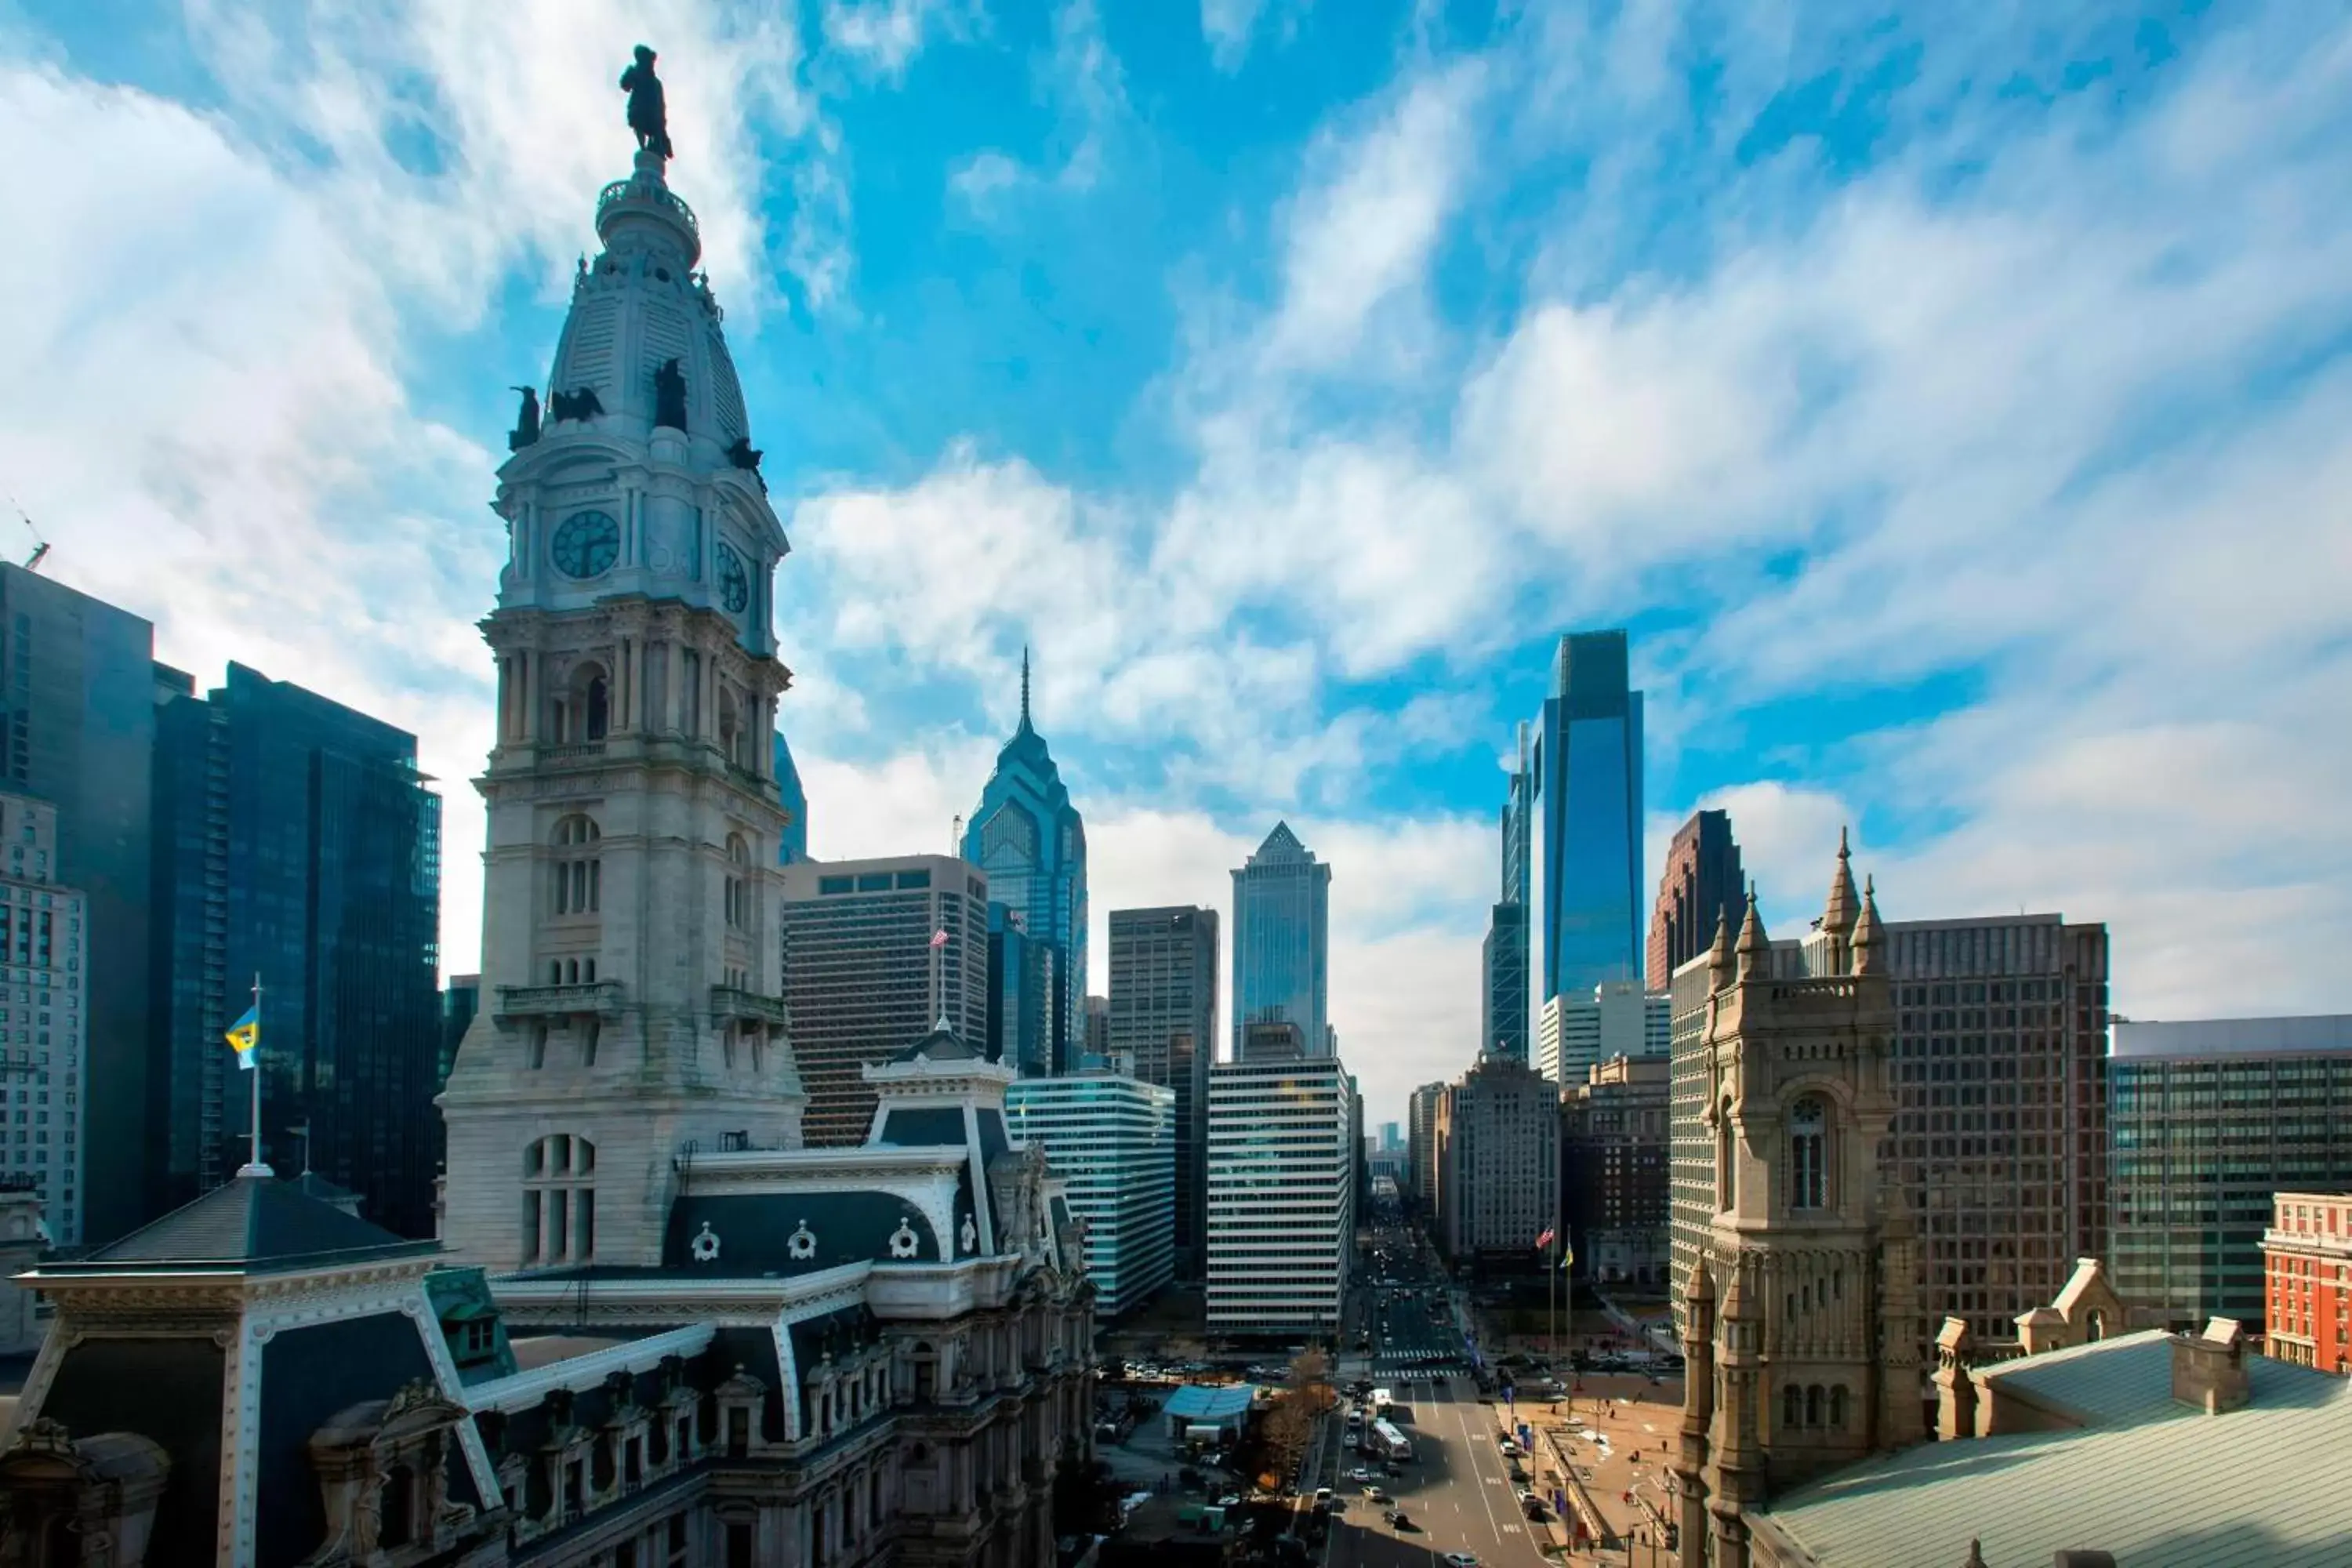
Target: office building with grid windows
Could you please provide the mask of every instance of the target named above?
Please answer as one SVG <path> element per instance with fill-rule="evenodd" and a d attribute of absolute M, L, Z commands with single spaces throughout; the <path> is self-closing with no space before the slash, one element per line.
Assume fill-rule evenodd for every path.
<path fill-rule="evenodd" d="M 2117 1022 L 2107 1077 L 2111 1139 L 2112 1272 L 2118 1291 L 2147 1327 L 2197 1325 L 2216 1315 L 2236 1319 L 2255 1333 L 2267 1322 L 2263 1238 L 2274 1219 L 2276 1194 L 2352 1190 L 2352 1015 L 2167 1022 Z"/>
<path fill-rule="evenodd" d="M 2108 1258 L 2107 933 L 2105 924 L 2074 922 L 2050 913 L 1985 919 L 1889 922 L 1885 941 L 1897 1014 L 1894 1066 L 1897 1100 L 1890 1181 L 1913 1210 L 1921 1269 L 1921 1304 L 1928 1325 L 1960 1316 L 1980 1340 L 2011 1337 L 2017 1317 L 2056 1298 L 2082 1257 Z M 2117 1278 L 2126 1300 L 2139 1298 Z"/>
<path fill-rule="evenodd" d="M 803 1141 L 811 1147 L 856 1145 L 866 1139 L 877 1100 L 861 1069 L 880 1065 L 941 1018 L 964 1039 L 984 1040 L 989 1009 L 988 882 L 979 869 L 957 857 L 920 855 L 839 861 L 800 862 L 781 868 L 781 972 L 793 1053 L 807 1100 L 802 1121 Z M 943 931 L 948 940 L 935 950 L 931 938 Z"/>
<path fill-rule="evenodd" d="M 1327 1336 L 1337 1332 L 1352 1255 L 1359 1147 L 1355 1085 L 1339 1059 L 1223 1063 L 1209 1069 L 1207 1129 L 1207 1328 L 1213 1334 Z"/>
<path fill-rule="evenodd" d="M 1110 980 L 1103 1031 L 1106 1055 L 1119 1069 L 1145 1082 L 1167 1087 L 1174 1095 L 1175 1206 L 1173 1239 L 1179 1277 L 1198 1280 L 1203 1266 L 1206 1194 L 1206 1100 L 1219 1003 L 1219 918 L 1216 911 L 1190 905 L 1111 911 L 1108 923 Z"/>
<path fill-rule="evenodd" d="M 1072 1213 L 1085 1225 L 1084 1252 L 1089 1277 L 1097 1290 L 1097 1318 L 1114 1318 L 1143 1304 L 1171 1280 L 1174 1273 L 1176 1185 L 1175 1098 L 1172 1089 L 1106 1069 L 1089 1069 L 1052 1078 L 1024 1078 L 1006 1089 L 1006 1121 L 1013 1141 L 1045 1148 L 1051 1173 L 1066 1186 Z"/>
<path fill-rule="evenodd" d="M 87 1101 L 87 900 L 57 879 L 57 812 L 48 804 L 9 793 L 0 795 L 0 1186 L 34 1192 L 55 1244 L 72 1247 L 83 1238 L 87 1143 L 83 1113 Z"/>

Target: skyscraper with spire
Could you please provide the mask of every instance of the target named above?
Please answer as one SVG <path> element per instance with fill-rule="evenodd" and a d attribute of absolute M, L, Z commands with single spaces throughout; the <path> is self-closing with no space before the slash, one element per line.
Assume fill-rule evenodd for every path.
<path fill-rule="evenodd" d="M 1054 949 L 1053 1016 L 1048 1024 L 1052 1066 L 1061 1071 L 1074 1065 L 1073 1034 L 1081 1035 L 1087 973 L 1087 903 L 1086 840 L 1082 817 L 1072 803 L 1046 742 L 1032 725 L 1030 652 L 1024 647 L 1019 718 L 1015 731 L 1003 745 L 964 833 L 962 857 L 986 871 L 991 900 L 1002 903 L 1028 940 Z"/>

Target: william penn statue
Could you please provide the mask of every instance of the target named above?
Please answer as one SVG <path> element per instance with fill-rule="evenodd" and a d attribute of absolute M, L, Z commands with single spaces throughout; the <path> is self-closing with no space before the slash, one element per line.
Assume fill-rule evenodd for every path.
<path fill-rule="evenodd" d="M 619 79 L 619 87 L 629 94 L 627 122 L 636 135 L 640 149 L 652 152 L 666 160 L 675 155 L 666 128 L 666 114 L 663 88 L 655 72 L 656 51 L 641 44 L 635 47 L 635 63 L 625 70 Z"/>

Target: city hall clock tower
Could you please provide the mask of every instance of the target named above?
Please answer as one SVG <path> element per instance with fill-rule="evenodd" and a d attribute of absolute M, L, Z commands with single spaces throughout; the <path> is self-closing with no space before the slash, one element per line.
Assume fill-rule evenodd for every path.
<path fill-rule="evenodd" d="M 496 741 L 478 785 L 488 805 L 481 1003 L 440 1100 L 448 1132 L 445 1241 L 461 1258 L 495 1268 L 657 1264 L 678 1173 L 698 1151 L 799 1145 L 803 1094 L 786 1035 L 775 932 L 779 837 L 788 822 L 772 773 L 776 701 L 790 681 L 772 632 L 772 575 L 789 545 L 764 488 L 690 209 L 665 184 L 666 133 L 637 153 L 633 176 L 604 189 L 594 215 L 601 252 L 582 263 L 544 396 L 528 390 L 494 500 L 511 543 L 493 612 L 480 624 L 498 667 Z"/>

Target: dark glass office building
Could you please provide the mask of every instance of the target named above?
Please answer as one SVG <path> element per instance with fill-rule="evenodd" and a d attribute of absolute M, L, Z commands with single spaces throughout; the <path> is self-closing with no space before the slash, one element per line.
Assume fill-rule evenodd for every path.
<path fill-rule="evenodd" d="M 2196 1327 L 2215 1315 L 2233 1318 L 2258 1333 L 2268 1318 L 2262 1237 L 2272 1222 L 2277 1191 L 2352 1191 L 2352 1016 L 2325 1016 L 2147 1023 L 2116 1021 L 2106 1074 L 2109 1102 L 2112 1279 L 2143 1326 Z"/>
<path fill-rule="evenodd" d="M 1630 689 L 1627 634 L 1618 630 L 1563 636 L 1556 653 L 1551 692 L 1542 708 L 1529 756 L 1528 897 L 1530 945 L 1529 1016 L 1559 994 L 1589 997 L 1601 983 L 1643 979 L 1640 882 L 1643 785 L 1643 694 Z"/>
<path fill-rule="evenodd" d="M 150 1216 L 153 1198 L 148 1076 L 151 758 L 155 734 L 152 626 L 146 620 L 12 564 L 0 564 L 0 777 L 7 789 L 44 800 L 57 807 L 58 882 L 84 890 L 88 900 L 86 1163 L 81 1235 L 89 1244 L 110 1241 Z"/>
<path fill-rule="evenodd" d="M 405 1235 L 431 1235 L 433 1183 L 441 1152 L 440 1121 L 433 1107 L 444 1038 L 436 960 L 440 801 L 417 771 L 414 736 L 306 690 L 233 663 L 225 684 L 200 700 L 184 676 L 158 705 L 154 754 L 155 1070 L 165 1203 L 183 1203 L 230 1177 L 245 1157 L 247 1087 L 222 1035 L 248 1002 L 257 973 L 263 987 L 261 1158 L 288 1174 L 301 1169 L 306 1149 L 292 1129 L 308 1123 L 310 1168 L 360 1194 L 366 1217 Z"/>

